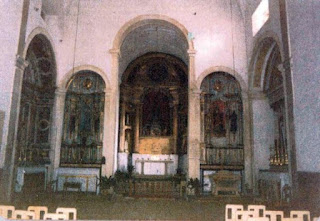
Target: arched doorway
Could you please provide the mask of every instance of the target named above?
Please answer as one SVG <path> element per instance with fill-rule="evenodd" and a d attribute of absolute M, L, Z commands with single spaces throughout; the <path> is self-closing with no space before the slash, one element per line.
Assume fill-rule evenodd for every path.
<path fill-rule="evenodd" d="M 46 169 L 46 165 L 50 164 L 50 142 L 52 131 L 52 113 L 56 83 L 56 66 L 53 51 L 49 40 L 43 35 L 39 34 L 34 37 L 29 46 L 26 55 L 26 60 L 28 64 L 24 71 L 21 94 L 17 139 L 16 155 L 17 169 L 17 181 L 15 187 L 16 191 L 27 190 L 39 191 L 44 189 L 47 177 Z"/>
<path fill-rule="evenodd" d="M 288 142 L 288 128 L 285 91 L 286 86 L 284 82 L 283 75 L 279 67 L 282 63 L 280 48 L 276 41 L 269 37 L 262 40 L 258 45 L 252 66 L 252 76 L 250 76 L 250 90 L 253 98 L 252 102 L 253 136 L 257 182 L 258 190 L 262 197 L 268 198 L 269 200 L 278 201 L 284 196 L 282 192 L 285 186 L 291 185 L 291 176 L 289 170 L 290 168 Z"/>
<path fill-rule="evenodd" d="M 178 168 L 184 171 L 183 158 L 187 152 L 187 128 L 188 96 L 186 89 L 188 87 L 187 68 L 186 64 L 182 61 L 174 56 L 162 53 L 148 53 L 134 60 L 128 67 L 122 77 L 120 100 L 121 108 L 120 107 L 119 159 L 119 170 L 126 170 L 129 166 L 135 168 L 135 172 L 141 175 L 171 175 L 175 174 Z"/>
<path fill-rule="evenodd" d="M 241 88 L 239 82 L 230 74 L 223 72 L 214 72 L 205 77 L 201 85 L 201 167 L 204 177 L 204 183 L 212 184 L 208 178 L 212 174 L 224 170 L 229 170 L 233 173 L 242 175 L 244 169 L 243 120 L 243 109 Z M 204 189 L 209 190 L 210 186 Z"/>

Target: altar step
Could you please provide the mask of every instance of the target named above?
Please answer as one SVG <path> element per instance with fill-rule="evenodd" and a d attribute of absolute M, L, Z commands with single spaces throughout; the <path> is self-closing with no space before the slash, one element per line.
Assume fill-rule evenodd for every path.
<path fill-rule="evenodd" d="M 130 182 L 129 187 L 129 196 L 136 197 L 156 197 L 173 198 L 177 198 L 181 196 L 182 196 L 185 191 L 185 187 L 184 189 L 179 182 L 173 180 L 157 179 L 159 180 L 153 179 L 139 178 Z"/>

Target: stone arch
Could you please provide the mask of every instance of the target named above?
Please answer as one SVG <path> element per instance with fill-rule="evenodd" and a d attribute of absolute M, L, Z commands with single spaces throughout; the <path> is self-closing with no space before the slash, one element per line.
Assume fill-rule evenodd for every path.
<path fill-rule="evenodd" d="M 257 74 L 256 72 L 255 74 L 256 63 L 258 59 L 259 55 L 261 55 L 261 50 L 266 42 L 269 41 L 271 45 L 265 45 L 267 51 L 263 57 L 263 66 L 265 66 L 269 56 L 273 48 L 271 47 L 277 47 L 279 50 L 281 58 L 282 61 L 284 56 L 283 53 L 283 49 L 282 44 L 277 34 L 273 32 L 269 31 L 267 32 L 266 32 L 255 41 L 253 49 L 251 53 L 251 58 L 249 63 L 248 74 L 248 89 L 252 90 L 254 87 L 254 78 Z M 259 73 L 260 75 L 260 79 L 263 79 L 264 75 L 264 69 Z"/>
<path fill-rule="evenodd" d="M 194 58 L 196 53 L 194 47 L 192 38 L 189 38 L 189 33 L 187 29 L 180 23 L 174 19 L 164 15 L 154 14 L 149 14 L 145 15 L 138 16 L 126 22 L 119 30 L 116 35 L 114 39 L 112 48 L 109 51 L 111 55 L 112 62 L 111 63 L 111 74 L 110 83 L 113 90 L 110 94 L 110 106 L 113 111 L 110 111 L 109 117 L 112 121 L 109 126 L 110 129 L 116 131 L 115 135 L 110 134 L 108 137 L 108 142 L 106 152 L 109 152 L 109 154 L 114 154 L 114 160 L 106 163 L 106 174 L 110 175 L 115 172 L 117 163 L 117 154 L 115 154 L 118 149 L 118 140 L 119 116 L 120 94 L 120 84 L 121 80 L 119 79 L 120 73 L 122 76 L 121 61 L 122 63 L 124 58 L 120 59 L 121 49 L 123 42 L 125 42 L 125 38 L 132 32 L 138 28 L 155 23 L 163 23 L 171 26 L 176 29 L 177 33 L 181 34 L 181 38 L 185 43 L 186 46 L 184 50 L 188 64 L 188 73 L 189 85 L 194 85 L 196 80 L 194 64 L 195 60 Z M 200 177 L 198 170 L 196 173 L 190 175 L 193 177 Z M 188 139 L 194 139 L 190 135 Z M 194 117 L 188 116 L 192 119 Z M 196 164 L 195 167 L 199 167 Z M 191 130 L 188 131 L 191 133 Z"/>
<path fill-rule="evenodd" d="M 246 92 L 248 87 L 246 83 L 241 76 L 241 75 L 232 69 L 224 66 L 215 66 L 211 67 L 202 72 L 197 79 L 197 81 L 196 88 L 200 90 L 201 85 L 204 79 L 209 75 L 214 72 L 224 72 L 229 74 L 236 78 L 236 79 L 239 83 L 243 92 Z"/>
<path fill-rule="evenodd" d="M 54 43 L 53 39 L 47 30 L 41 27 L 36 27 L 36 28 L 32 30 L 30 34 L 29 34 L 25 43 L 25 45 L 23 53 L 23 58 L 26 59 L 27 51 L 29 47 L 30 43 L 31 43 L 35 36 L 40 35 L 44 36 L 49 42 L 53 53 L 55 55 L 56 53 L 55 46 L 54 48 Z M 55 56 L 54 57 L 55 60 Z M 56 61 L 55 62 L 56 64 Z"/>
<path fill-rule="evenodd" d="M 146 15 L 141 15 L 134 18 L 124 24 L 117 33 L 113 42 L 113 46 L 112 50 L 120 50 L 121 45 L 127 35 L 133 30 L 148 23 L 149 21 L 156 20 L 160 20 L 165 21 L 173 25 L 183 33 L 188 43 L 188 48 L 189 50 L 193 50 L 194 48 L 192 39 L 188 38 L 188 31 L 185 27 L 185 26 L 180 23 L 176 20 L 164 15 L 154 14 L 148 14 Z"/>
<path fill-rule="evenodd" d="M 63 79 L 59 82 L 58 87 L 60 89 L 64 91 L 68 90 L 67 89 L 68 83 L 72 77 L 81 71 L 91 71 L 96 73 L 101 76 L 105 83 L 106 87 L 106 91 L 110 90 L 110 84 L 109 80 L 106 75 L 104 71 L 97 67 L 92 65 L 82 65 L 74 68 L 69 71 L 64 75 Z"/>

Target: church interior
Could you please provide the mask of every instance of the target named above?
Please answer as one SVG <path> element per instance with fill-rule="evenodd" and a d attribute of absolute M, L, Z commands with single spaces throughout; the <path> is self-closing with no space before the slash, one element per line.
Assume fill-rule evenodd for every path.
<path fill-rule="evenodd" d="M 316 0 L 133 0 L 21 0 L 7 1 L 0 1 L 1 20 L 0 94 L 0 204 L 21 203 L 25 206 L 30 196 L 35 195 L 45 203 L 49 195 L 58 203 L 71 203 L 80 199 L 87 203 L 100 202 L 100 206 L 112 207 L 114 199 L 120 196 L 135 199 L 138 207 L 147 206 L 143 199 L 149 198 L 161 200 L 154 207 L 162 205 L 163 198 L 171 200 L 165 203 L 182 211 L 193 203 L 199 210 L 208 211 L 208 201 L 218 208 L 222 202 L 232 204 L 245 203 L 266 204 L 275 209 L 302 209 L 311 211 L 312 216 L 320 216 L 320 34 L 317 30 L 320 25 L 320 2 Z M 82 219 L 107 219 L 93 206 L 94 218 L 83 213 Z M 139 219 L 130 209 L 131 217 L 110 216 L 109 219 Z M 169 217 L 160 215 L 151 219 L 187 219 L 179 216 Z M 191 215 L 190 219 L 208 219 L 201 216 Z M 102 202 L 100 196 L 106 196 L 107 202 Z M 176 203 L 171 199 L 183 199 Z"/>

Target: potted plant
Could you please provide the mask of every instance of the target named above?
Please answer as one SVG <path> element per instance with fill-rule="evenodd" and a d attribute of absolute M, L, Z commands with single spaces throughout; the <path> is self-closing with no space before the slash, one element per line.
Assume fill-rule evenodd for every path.
<path fill-rule="evenodd" d="M 201 188 L 200 182 L 198 178 L 192 179 L 194 178 L 190 178 L 190 179 L 187 184 L 188 190 L 188 195 L 194 195 L 199 196 L 200 194 L 200 186 Z"/>
<path fill-rule="evenodd" d="M 100 191 L 102 195 L 106 195 L 111 194 L 111 196 L 114 192 L 114 188 L 116 184 L 116 182 L 115 178 L 111 177 L 104 176 L 102 177 L 101 177 L 99 185 L 100 187 Z"/>

